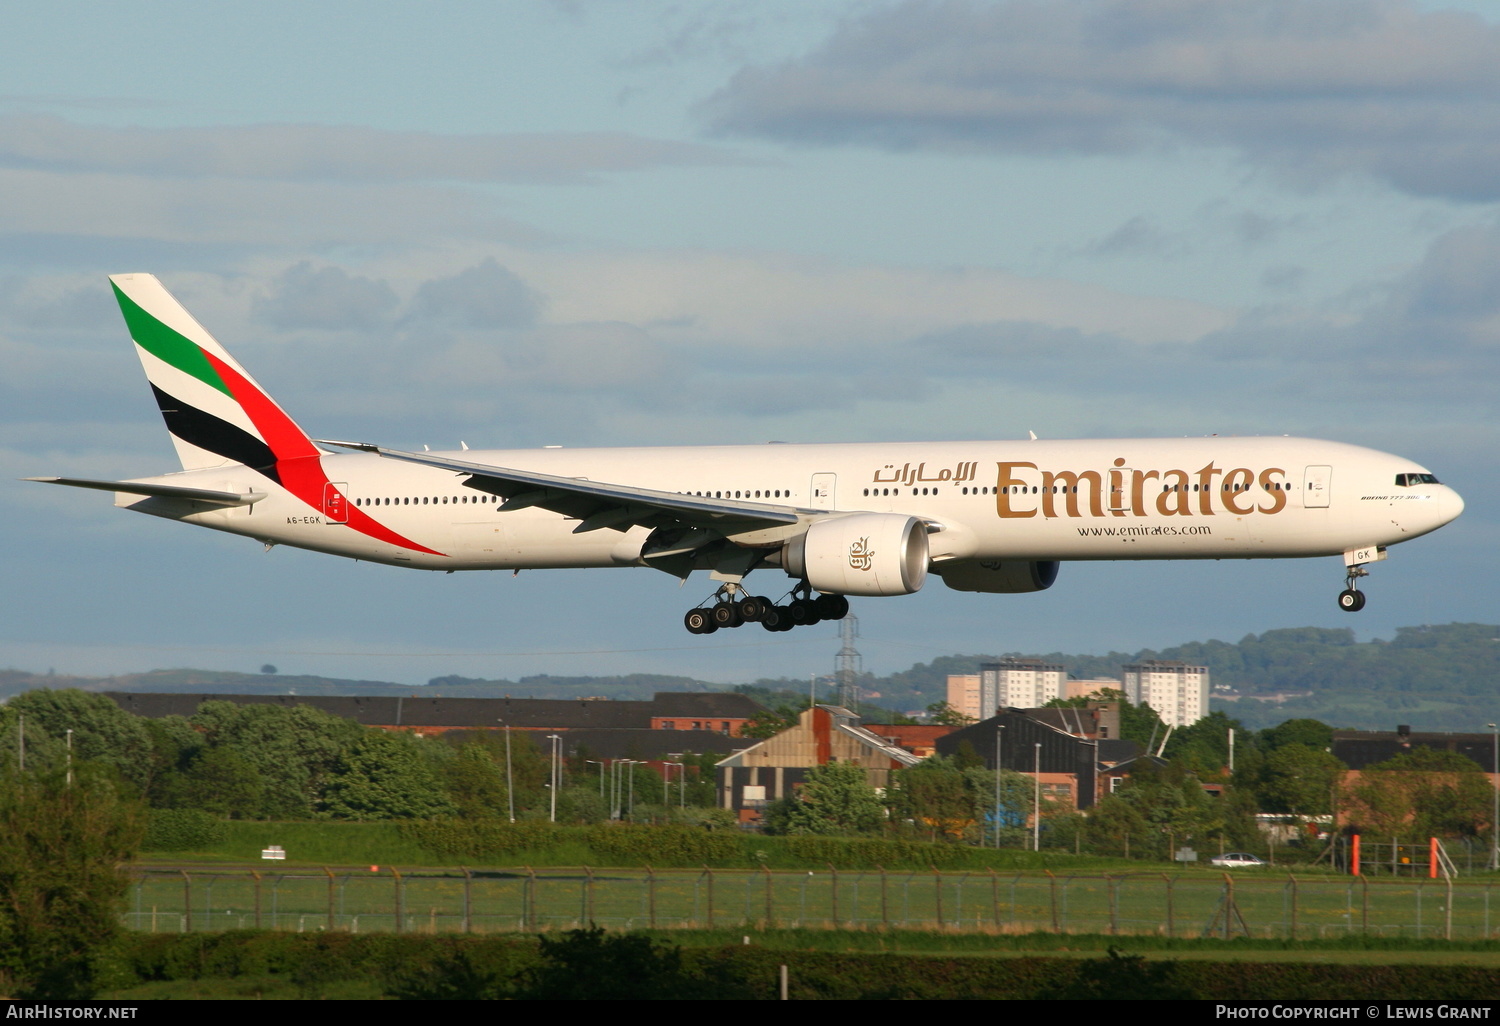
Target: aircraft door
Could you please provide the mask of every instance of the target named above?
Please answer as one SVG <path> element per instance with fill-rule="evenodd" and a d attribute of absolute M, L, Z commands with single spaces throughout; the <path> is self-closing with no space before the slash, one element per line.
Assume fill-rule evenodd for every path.
<path fill-rule="evenodd" d="M 327 482 L 324 487 L 323 510 L 327 523 L 334 524 L 346 524 L 348 519 L 347 502 L 344 493 L 347 483 Z"/>
<path fill-rule="evenodd" d="M 1112 467 L 1106 472 L 1104 479 L 1107 483 L 1107 511 L 1113 514 L 1122 514 L 1130 512 L 1136 506 L 1132 485 L 1132 469 L 1124 467 Z"/>
<path fill-rule="evenodd" d="M 817 473 L 812 476 L 809 504 L 811 508 L 833 510 L 835 506 L 836 473 Z"/>
<path fill-rule="evenodd" d="M 1332 468 L 1328 466 L 1309 466 L 1305 468 L 1303 495 L 1303 507 L 1308 508 L 1328 508 Z"/>

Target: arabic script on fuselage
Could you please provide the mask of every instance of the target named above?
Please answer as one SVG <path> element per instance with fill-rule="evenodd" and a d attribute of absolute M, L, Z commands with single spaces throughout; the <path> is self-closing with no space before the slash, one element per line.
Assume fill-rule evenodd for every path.
<path fill-rule="evenodd" d="M 1195 471 L 1179 469 L 1148 470 L 1127 468 L 1125 458 L 1116 458 L 1109 470 L 1052 470 L 1027 461 L 998 461 L 994 491 L 997 515 L 1002 518 L 1117 517 L 1247 515 L 1253 514 L 1274 515 L 1286 508 L 1291 487 L 1283 468 L 1218 467 L 1213 461 Z M 971 460 L 930 472 L 926 463 L 884 466 L 871 477 L 876 484 L 911 486 L 917 483 L 956 485 L 976 480 L 979 464 Z"/>

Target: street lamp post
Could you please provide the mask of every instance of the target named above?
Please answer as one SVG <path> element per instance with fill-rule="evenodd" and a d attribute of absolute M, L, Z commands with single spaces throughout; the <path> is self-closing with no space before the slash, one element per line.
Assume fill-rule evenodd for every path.
<path fill-rule="evenodd" d="M 619 759 L 610 759 L 610 790 L 609 797 L 610 819 L 615 820 L 619 819 L 617 798 L 618 792 L 618 765 Z"/>
<path fill-rule="evenodd" d="M 511 727 L 503 720 L 496 720 L 505 728 L 506 760 L 507 799 L 509 822 L 515 823 L 515 809 L 511 750 Z"/>
<path fill-rule="evenodd" d="M 560 770 L 559 765 L 560 743 L 561 738 L 558 734 L 547 735 L 552 742 L 552 749 L 550 795 L 550 807 L 549 818 L 550 822 L 556 823 L 556 813 L 557 795 L 560 785 Z"/>
<path fill-rule="evenodd" d="M 996 737 L 995 782 L 994 807 L 994 828 L 995 846 L 998 851 L 1000 846 L 1001 830 L 1002 786 L 1003 761 L 1002 757 L 1003 751 L 1002 747 L 1004 724 L 997 724 Z"/>
<path fill-rule="evenodd" d="M 1041 794 L 1040 767 L 1040 759 L 1042 744 L 1038 741 L 1035 746 L 1034 779 L 1035 779 L 1034 790 L 1033 841 L 1033 851 L 1039 851 L 1040 806 Z"/>
<path fill-rule="evenodd" d="M 1493 805 L 1491 829 L 1492 846 L 1490 870 L 1500 869 L 1500 727 L 1495 722 L 1488 725 L 1492 732 L 1492 764 L 1495 775 L 1493 790 Z"/>
<path fill-rule="evenodd" d="M 680 807 L 685 807 L 685 796 L 682 792 L 685 787 L 685 765 L 681 762 L 664 762 L 663 785 L 664 805 L 669 807 L 670 803 L 669 780 L 669 774 L 665 771 L 666 767 L 675 766 L 679 768 L 680 796 Z"/>

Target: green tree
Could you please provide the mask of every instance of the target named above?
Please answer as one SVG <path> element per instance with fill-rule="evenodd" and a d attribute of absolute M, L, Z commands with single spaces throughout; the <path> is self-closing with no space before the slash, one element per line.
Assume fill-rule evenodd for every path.
<path fill-rule="evenodd" d="M 423 746 L 435 744 L 400 732 L 369 730 L 344 755 L 325 788 L 323 810 L 334 818 L 370 820 L 391 819 L 424 819 L 453 814 L 454 809 L 431 766 Z"/>
<path fill-rule="evenodd" d="M 1288 743 L 1274 749 L 1265 757 L 1259 790 L 1262 803 L 1267 811 L 1289 813 L 1303 818 L 1325 815 L 1331 812 L 1336 793 L 1346 772 L 1346 766 L 1328 752 L 1298 743 Z"/>
<path fill-rule="evenodd" d="M 928 721 L 938 725 L 954 727 L 961 727 L 976 723 L 975 718 L 965 714 L 951 705 L 946 700 L 930 704 L 926 708 Z"/>
<path fill-rule="evenodd" d="M 183 792 L 182 775 L 205 748 L 205 740 L 187 718 L 175 715 L 159 718 L 141 718 L 151 742 L 151 780 L 146 790 L 148 801 L 155 808 L 175 807 Z"/>
<path fill-rule="evenodd" d="M 255 767 L 265 782 L 260 809 L 243 814 L 258 818 L 310 818 L 322 799 L 325 786 L 340 769 L 345 752 L 363 737 L 367 731 L 357 723 L 302 705 L 290 709 L 266 704 L 239 705 L 224 701 L 203 702 L 191 723 L 203 733 L 207 746 L 229 749 Z"/>
<path fill-rule="evenodd" d="M 239 819 L 255 817 L 264 804 L 266 781 L 259 769 L 231 748 L 204 749 L 176 779 L 172 807 L 199 809 L 224 818 Z"/>
<path fill-rule="evenodd" d="M 1489 828 L 1494 795 L 1488 779 L 1477 763 L 1463 755 L 1431 748 L 1416 748 L 1389 760 L 1366 767 L 1355 784 L 1345 790 L 1344 814 L 1346 823 L 1358 832 L 1372 832 L 1380 836 L 1429 837 L 1477 836 Z"/>
<path fill-rule="evenodd" d="M 475 741 L 468 742 L 443 766 L 442 777 L 449 799 L 460 815 L 469 817 L 502 816 L 508 815 L 504 766 L 497 764 L 486 746 Z"/>
<path fill-rule="evenodd" d="M 28 768 L 64 768 L 68 758 L 67 736 L 71 729 L 73 762 L 96 761 L 112 767 L 123 777 L 143 790 L 149 787 L 154 766 L 152 737 L 143 719 L 124 711 L 105 695 L 74 690 L 40 689 L 17 695 L 5 703 L 3 725 L 12 726 L 24 715 L 27 724 Z M 7 740 L 14 739 L 14 729 L 1 729 Z"/>
<path fill-rule="evenodd" d="M 1132 851 L 1136 854 L 1151 850 L 1155 843 L 1156 831 L 1134 803 L 1115 793 L 1104 796 L 1088 813 L 1086 832 L 1091 844 L 1098 850 L 1122 854 Z"/>
<path fill-rule="evenodd" d="M 1223 779 L 1229 763 L 1229 734 L 1232 729 L 1240 740 L 1252 735 L 1237 721 L 1216 710 L 1192 724 L 1173 731 L 1164 751 L 1165 758 L 1184 763 L 1189 770 L 1204 779 Z"/>
<path fill-rule="evenodd" d="M 951 760 L 940 757 L 932 757 L 911 768 L 893 771 L 887 798 L 894 816 L 899 820 L 912 822 L 914 826 L 936 839 L 957 840 L 963 837 L 975 823 L 979 815 L 974 794 L 964 772 L 957 768 Z"/>
<path fill-rule="evenodd" d="M 97 984 L 98 958 L 121 929 L 119 918 L 128 883 L 119 866 L 134 856 L 145 830 L 145 806 L 106 768 L 87 763 L 75 766 L 71 785 L 64 769 L 43 774 L 8 772 L 0 779 L 0 992 L 24 999 L 86 998 L 93 995 Z"/>
<path fill-rule="evenodd" d="M 878 794 L 868 782 L 866 772 L 854 763 L 831 762 L 810 770 L 807 779 L 795 794 L 786 797 L 768 809 L 768 829 L 785 834 L 823 834 L 828 835 L 874 833 L 880 831 L 885 822 L 885 808 Z"/>
<path fill-rule="evenodd" d="M 1286 745 L 1297 744 L 1320 750 L 1328 749 L 1332 744 L 1333 728 L 1319 720 L 1307 718 L 1295 718 L 1286 720 L 1274 727 L 1266 729 L 1260 732 L 1261 745 L 1268 751 L 1273 751 Z"/>
<path fill-rule="evenodd" d="M 1155 834 L 1155 851 L 1170 856 L 1172 848 L 1186 844 L 1201 846 L 1222 833 L 1225 823 L 1221 801 L 1205 793 L 1198 778 L 1180 763 L 1173 763 L 1160 770 L 1148 763 L 1140 763 L 1131 779 L 1113 795 L 1132 807 L 1149 826 L 1148 835 Z M 1140 849 L 1148 849 L 1144 836 Z"/>

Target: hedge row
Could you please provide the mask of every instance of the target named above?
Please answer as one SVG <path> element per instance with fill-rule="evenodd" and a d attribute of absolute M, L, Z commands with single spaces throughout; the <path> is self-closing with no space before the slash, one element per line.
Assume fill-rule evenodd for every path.
<path fill-rule="evenodd" d="M 156 809 L 150 811 L 147 832 L 142 843 L 142 850 L 176 852 L 210 850 L 226 841 L 228 830 L 226 821 L 204 811 L 195 809 Z"/>
<path fill-rule="evenodd" d="M 437 860 L 481 864 L 513 863 L 524 857 L 539 865 L 558 864 L 556 856 L 564 852 L 583 856 L 589 864 L 603 866 L 653 866 L 661 868 L 720 867 L 825 868 L 829 863 L 843 870 L 924 869 L 1042 868 L 1053 859 L 1036 853 L 986 850 L 959 845 L 883 839 L 810 836 L 777 837 L 683 827 L 610 824 L 585 827 L 544 823 L 465 819 L 442 819 L 404 823 L 399 828 L 403 837 L 421 846 Z"/>
<path fill-rule="evenodd" d="M 1152 961 L 1113 950 L 1099 958 L 988 958 L 775 950 L 737 945 L 685 951 L 642 935 L 580 930 L 557 936 L 493 938 L 244 932 L 210 935 L 137 935 L 128 939 L 117 960 L 112 990 L 158 981 L 270 977 L 290 981 L 309 997 L 336 980 L 377 979 L 387 995 L 408 998 L 668 998 L 775 999 L 779 965 L 788 964 L 793 999 L 1042 999 L 1046 998 L 1263 1000 L 1392 999 L 1494 1000 L 1500 997 L 1500 976 L 1488 968 L 1464 966 Z"/>

